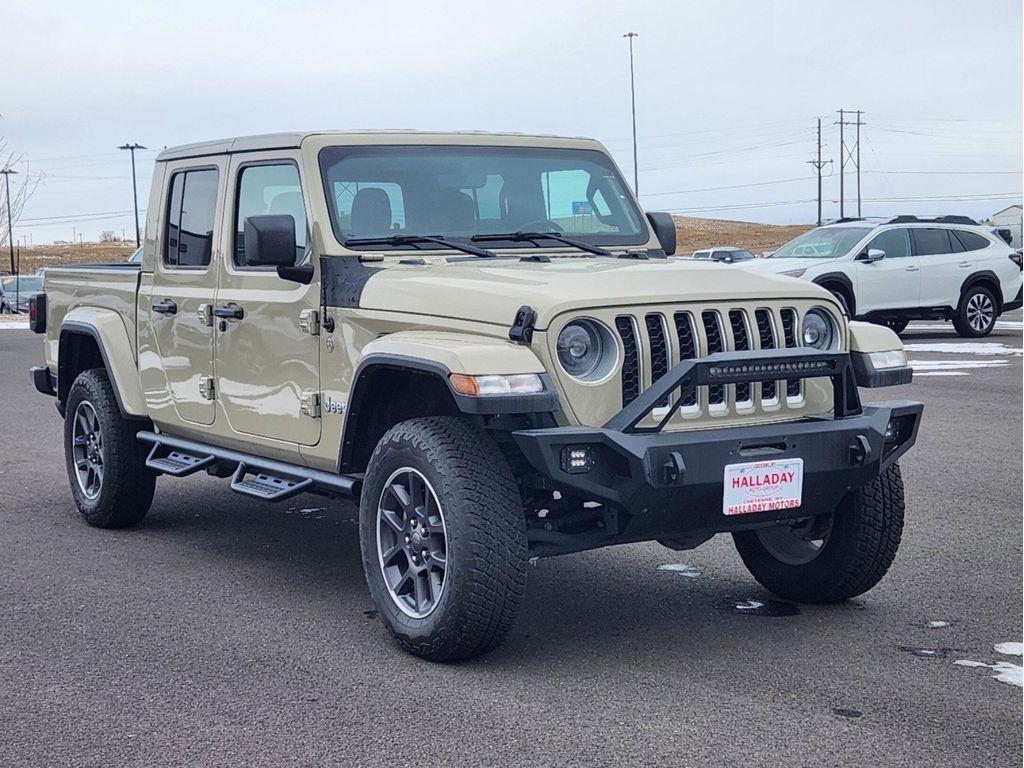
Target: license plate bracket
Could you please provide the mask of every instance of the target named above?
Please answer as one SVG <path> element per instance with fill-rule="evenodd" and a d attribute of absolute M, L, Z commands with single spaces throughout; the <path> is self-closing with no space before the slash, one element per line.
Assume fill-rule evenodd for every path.
<path fill-rule="evenodd" d="M 779 459 L 726 465 L 723 472 L 723 515 L 733 516 L 798 508 L 802 504 L 803 458 Z"/>

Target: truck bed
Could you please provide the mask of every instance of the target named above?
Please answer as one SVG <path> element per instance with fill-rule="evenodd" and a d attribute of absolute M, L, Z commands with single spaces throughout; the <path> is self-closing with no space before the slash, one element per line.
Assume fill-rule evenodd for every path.
<path fill-rule="evenodd" d="M 105 309 L 117 314 L 123 322 L 132 345 L 131 354 L 137 358 L 136 339 L 136 316 L 137 294 L 141 272 L 139 265 L 126 263 L 107 264 L 79 264 L 46 268 L 43 286 L 47 299 L 46 361 L 51 370 L 56 370 L 58 346 L 61 326 L 67 314 L 73 310 L 81 307 Z"/>

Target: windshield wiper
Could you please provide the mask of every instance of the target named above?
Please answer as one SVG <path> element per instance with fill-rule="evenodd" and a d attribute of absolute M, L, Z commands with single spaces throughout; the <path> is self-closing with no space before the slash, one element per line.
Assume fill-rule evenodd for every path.
<path fill-rule="evenodd" d="M 565 237 L 561 234 L 550 232 L 530 232 L 518 231 L 509 233 L 487 234 L 476 235 L 470 238 L 474 242 L 506 241 L 517 242 L 531 242 L 535 244 L 541 240 L 552 240 L 578 249 L 594 255 L 610 257 L 614 255 L 606 249 L 577 240 Z"/>
<path fill-rule="evenodd" d="M 497 258 L 496 254 L 488 250 L 471 245 L 449 240 L 441 237 L 424 235 L 395 235 L 382 237 L 364 238 L 350 238 L 342 241 L 342 246 L 349 247 L 384 245 L 398 246 L 409 245 L 414 246 L 425 243 L 431 243 L 447 248 L 483 258 Z"/>

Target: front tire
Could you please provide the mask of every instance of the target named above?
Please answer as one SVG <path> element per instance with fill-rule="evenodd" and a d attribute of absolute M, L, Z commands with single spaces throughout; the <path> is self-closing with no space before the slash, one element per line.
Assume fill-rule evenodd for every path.
<path fill-rule="evenodd" d="M 408 652 L 433 661 L 453 661 L 483 654 L 497 646 L 511 627 L 525 593 L 527 557 L 525 517 L 519 492 L 509 465 L 493 441 L 472 424 L 455 417 L 429 417 L 402 422 L 388 431 L 378 443 L 365 474 L 360 506 L 360 538 L 364 573 L 379 616 L 399 644 Z"/>
<path fill-rule="evenodd" d="M 122 416 L 112 387 L 105 372 L 100 369 L 90 369 L 81 373 L 72 384 L 66 402 L 64 433 L 66 466 L 73 497 L 78 510 L 89 525 L 101 528 L 122 528 L 136 524 L 144 518 L 152 504 L 156 475 L 145 466 L 145 457 L 136 437 L 137 426 Z"/>
<path fill-rule="evenodd" d="M 979 338 L 989 335 L 994 328 L 998 312 L 996 299 L 991 290 L 983 286 L 978 285 L 968 289 L 962 298 L 953 320 L 954 328 L 960 336 L 970 338 Z"/>
<path fill-rule="evenodd" d="M 833 512 L 821 515 L 793 528 L 775 527 L 734 533 L 734 542 L 743 562 L 757 581 L 768 590 L 783 598 L 805 603 L 829 603 L 843 601 L 868 591 L 882 579 L 893 561 L 900 543 L 904 517 L 904 488 L 898 464 L 894 463 L 877 478 L 861 488 L 847 494 Z"/>

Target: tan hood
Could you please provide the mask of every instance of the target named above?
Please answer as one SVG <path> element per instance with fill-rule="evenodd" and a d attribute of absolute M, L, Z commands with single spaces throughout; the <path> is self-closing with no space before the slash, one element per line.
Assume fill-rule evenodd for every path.
<path fill-rule="evenodd" d="M 668 260 L 642 260 L 595 258 L 553 258 L 550 263 L 522 262 L 517 259 L 475 260 L 454 263 L 434 262 L 423 265 L 394 265 L 381 270 L 367 282 L 360 300 L 360 308 L 404 312 L 504 325 L 510 324 L 519 306 L 530 305 L 537 313 L 536 329 L 545 330 L 553 318 L 566 311 L 600 307 L 632 307 L 649 304 L 769 299 L 774 302 L 790 299 L 819 297 L 831 304 L 828 292 L 812 283 L 748 272 L 729 265 Z"/>

